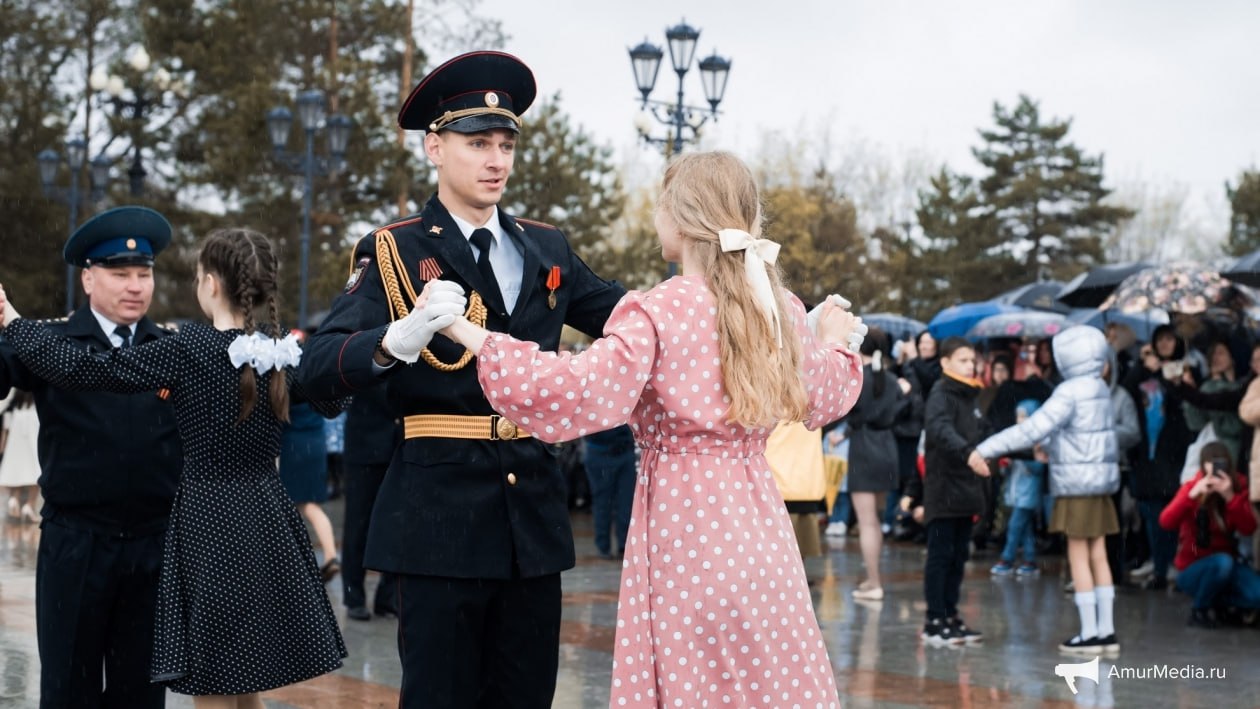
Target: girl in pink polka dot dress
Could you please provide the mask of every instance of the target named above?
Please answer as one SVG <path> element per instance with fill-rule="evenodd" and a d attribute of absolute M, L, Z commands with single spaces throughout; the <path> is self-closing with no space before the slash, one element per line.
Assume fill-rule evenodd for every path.
<path fill-rule="evenodd" d="M 644 456 L 634 501 L 619 598 L 611 702 L 612 707 L 839 707 L 834 675 L 814 612 L 790 520 L 764 457 L 766 439 L 776 420 L 803 420 L 812 429 L 839 418 L 851 408 L 861 389 L 861 363 L 844 343 L 863 327 L 858 319 L 829 301 L 822 306 L 814 335 L 801 302 L 783 288 L 773 264 L 779 246 L 761 238 L 760 202 L 754 177 L 744 164 L 728 153 L 692 153 L 675 160 L 666 172 L 656 220 L 664 258 L 682 262 L 685 273 L 647 291 L 628 293 L 608 320 L 603 337 L 580 355 L 539 351 L 537 344 L 486 331 L 461 318 L 443 333 L 477 353 L 479 380 L 494 408 L 540 439 L 551 442 L 569 440 L 629 422 Z"/>

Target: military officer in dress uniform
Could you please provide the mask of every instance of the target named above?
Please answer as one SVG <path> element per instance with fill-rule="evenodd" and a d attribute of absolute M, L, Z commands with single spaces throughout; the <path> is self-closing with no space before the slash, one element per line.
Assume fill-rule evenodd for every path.
<path fill-rule="evenodd" d="M 522 115 L 537 90 L 531 71 L 516 57 L 482 50 L 457 57 L 434 69 L 410 94 L 398 115 L 401 128 L 426 131 L 423 148 L 438 174 L 438 190 L 420 213 L 376 230 L 358 243 L 349 282 L 317 333 L 310 339 L 299 376 L 314 396 L 350 394 L 385 383 L 392 412 L 403 419 L 404 440 L 393 457 L 373 510 L 366 556 L 367 567 L 398 574 L 399 650 L 403 668 L 402 707 L 550 707 L 556 683 L 561 605 L 560 573 L 575 563 L 564 481 L 549 448 L 492 410 L 479 387 L 473 354 L 435 332 L 450 323 L 468 300 L 468 315 L 488 328 L 538 342 L 544 350 L 556 350 L 565 323 L 596 337 L 625 289 L 590 272 L 556 227 L 505 214 L 497 206 L 511 171 Z M 432 290 L 423 306 L 415 303 L 427 282 L 442 279 L 458 283 L 462 293 Z"/>
<path fill-rule="evenodd" d="M 36 576 L 37 632 L 41 666 L 40 707 L 114 707 L 132 709 L 163 706 L 165 689 L 150 682 L 150 662 L 163 539 L 183 457 L 173 410 L 164 391 L 130 394 L 60 390 L 33 376 L 7 344 L 0 344 L 0 395 L 15 387 L 33 391 L 40 423 L 38 446 L 44 500 Z M 153 259 L 171 240 L 171 226 L 161 214 L 143 207 L 121 207 L 98 214 L 77 229 L 63 248 L 66 262 L 79 268 L 89 304 L 49 328 L 93 352 L 140 344 L 169 335 L 146 317 L 154 289 Z"/>

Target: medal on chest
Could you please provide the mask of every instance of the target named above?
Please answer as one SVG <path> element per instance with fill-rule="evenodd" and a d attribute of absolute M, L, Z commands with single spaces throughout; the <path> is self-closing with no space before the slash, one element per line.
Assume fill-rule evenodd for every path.
<path fill-rule="evenodd" d="M 557 304 L 557 299 L 556 292 L 559 287 L 561 282 L 560 271 L 560 267 L 557 265 L 552 266 L 546 281 L 546 287 L 550 290 L 547 300 L 548 307 L 554 310 Z"/>

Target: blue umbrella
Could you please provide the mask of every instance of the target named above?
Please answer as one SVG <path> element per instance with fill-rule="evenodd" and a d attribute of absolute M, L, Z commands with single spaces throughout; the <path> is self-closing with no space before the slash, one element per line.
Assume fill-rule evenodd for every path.
<path fill-rule="evenodd" d="M 928 330 L 937 341 L 947 337 L 965 335 L 970 328 L 984 318 L 1001 313 L 1020 312 L 1024 309 L 1015 306 L 988 301 L 964 303 L 946 308 L 935 315 L 928 324 Z"/>
<path fill-rule="evenodd" d="M 1073 324 L 1080 324 L 1089 325 L 1104 331 L 1107 324 L 1113 322 L 1119 323 L 1131 327 L 1140 342 L 1150 342 L 1154 329 L 1161 325 L 1169 323 L 1169 316 L 1167 312 L 1161 309 L 1153 309 L 1133 314 L 1126 314 L 1116 310 L 1110 310 L 1104 311 L 1093 308 L 1074 309 L 1068 318 Z"/>
<path fill-rule="evenodd" d="M 926 324 L 918 320 L 897 314 L 882 313 L 865 314 L 861 316 L 864 323 L 871 327 L 877 327 L 887 333 L 891 341 L 905 340 L 912 339 L 928 328 Z"/>

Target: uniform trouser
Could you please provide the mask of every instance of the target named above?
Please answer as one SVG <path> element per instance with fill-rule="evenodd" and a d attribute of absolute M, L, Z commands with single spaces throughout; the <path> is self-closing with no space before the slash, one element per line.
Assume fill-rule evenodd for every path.
<path fill-rule="evenodd" d="M 399 652 L 403 671 L 400 708 L 513 708 L 546 709 L 552 706 L 558 665 L 561 588 L 559 573 L 530 579 L 486 580 L 404 575 L 398 574 Z"/>
<path fill-rule="evenodd" d="M 162 556 L 163 533 L 134 538 L 123 538 L 70 528 L 47 519 L 42 526 L 36 574 L 37 634 L 41 665 L 41 708 L 75 707 L 134 709 L 159 708 L 164 705 L 165 687 L 150 682 L 150 660 L 154 638 L 156 600 Z"/>
<path fill-rule="evenodd" d="M 371 465 L 345 464 L 343 482 L 345 509 L 343 528 L 342 564 L 343 602 L 346 607 L 366 606 L 364 558 L 371 515 L 376 498 L 389 464 L 385 463 Z M 395 612 L 396 580 L 393 574 L 383 573 L 375 592 L 373 609 L 377 612 Z"/>

